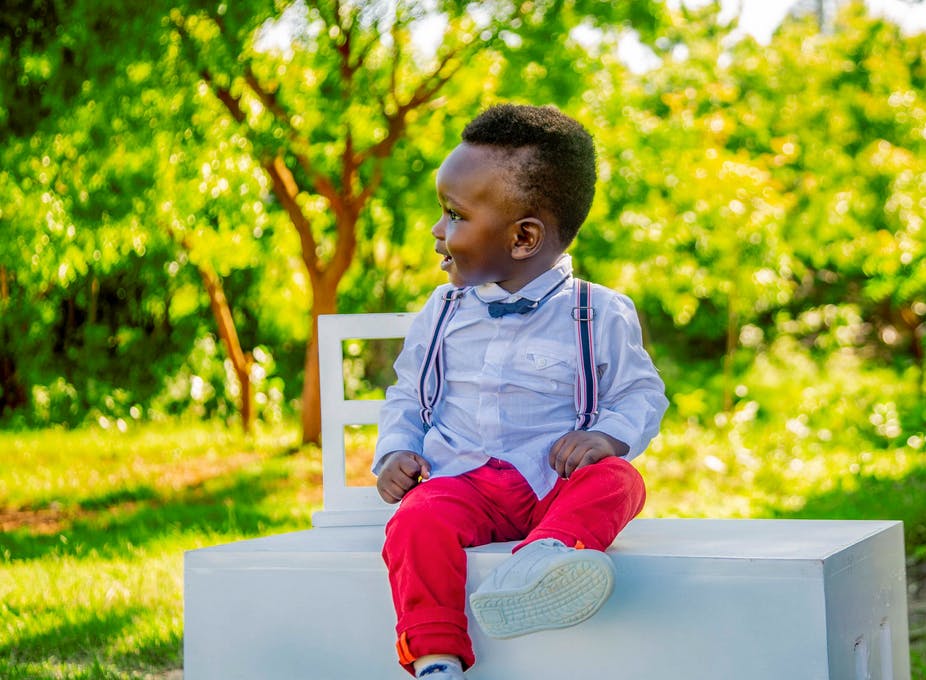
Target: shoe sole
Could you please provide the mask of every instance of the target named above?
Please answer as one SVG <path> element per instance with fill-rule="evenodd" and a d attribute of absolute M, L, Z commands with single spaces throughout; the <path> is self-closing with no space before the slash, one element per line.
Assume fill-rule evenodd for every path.
<path fill-rule="evenodd" d="M 614 571 L 610 558 L 604 553 L 591 550 L 582 550 L 570 554 L 535 581 L 520 589 L 470 595 L 470 604 L 475 618 L 485 633 L 494 638 L 510 638 L 538 631 L 573 626 L 587 619 L 597 612 L 610 596 L 614 585 Z"/>

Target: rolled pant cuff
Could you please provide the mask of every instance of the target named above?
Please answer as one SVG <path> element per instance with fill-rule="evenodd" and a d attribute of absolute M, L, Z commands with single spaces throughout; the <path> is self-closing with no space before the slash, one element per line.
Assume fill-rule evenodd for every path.
<path fill-rule="evenodd" d="M 454 609 L 438 607 L 410 611 L 399 621 L 396 627 L 399 638 L 397 646 L 401 663 L 410 673 L 414 673 L 412 662 L 420 657 L 431 654 L 447 654 L 459 657 L 464 670 L 476 663 L 471 641 L 467 632 L 467 619 L 465 614 Z"/>

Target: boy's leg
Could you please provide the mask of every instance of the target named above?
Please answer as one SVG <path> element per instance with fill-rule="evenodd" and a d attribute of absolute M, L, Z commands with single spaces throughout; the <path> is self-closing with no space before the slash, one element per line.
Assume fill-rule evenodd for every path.
<path fill-rule="evenodd" d="M 643 509 L 646 493 L 642 477 L 635 467 L 623 458 L 611 457 L 577 470 L 566 480 L 560 478 L 552 491 L 537 504 L 532 517 L 533 528 L 523 541 L 514 548 L 515 552 L 531 542 L 546 538 L 556 539 L 571 547 L 582 547 L 602 551 L 608 548 L 620 532 Z"/>
<path fill-rule="evenodd" d="M 534 494 L 514 469 L 498 469 L 488 465 L 459 477 L 434 478 L 412 489 L 402 501 L 396 513 L 387 525 L 383 557 L 387 566 L 397 617 L 398 650 L 401 664 L 411 672 L 414 659 L 431 654 L 446 654 L 460 657 L 464 670 L 475 662 L 465 614 L 466 555 L 463 548 L 501 540 L 513 540 L 524 536 L 523 524 L 519 527 L 489 500 L 494 488 L 503 487 L 515 495 L 523 494 L 528 501 Z"/>
<path fill-rule="evenodd" d="M 551 492 L 535 506 L 533 514 L 534 528 L 514 550 L 515 554 L 492 573 L 469 599 L 473 613 L 485 632 L 492 637 L 512 637 L 540 630 L 574 625 L 592 616 L 607 600 L 613 588 L 614 576 L 613 564 L 604 552 L 620 531 L 642 509 L 645 493 L 641 475 L 624 459 L 612 458 L 578 470 L 567 480 L 560 480 Z"/>

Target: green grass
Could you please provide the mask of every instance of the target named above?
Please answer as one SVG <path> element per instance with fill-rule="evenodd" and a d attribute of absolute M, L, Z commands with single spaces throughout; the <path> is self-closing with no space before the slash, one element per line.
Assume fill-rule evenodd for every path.
<path fill-rule="evenodd" d="M 0 679 L 65 679 L 160 678 L 182 666 L 182 558 L 185 550 L 256 536 L 307 528 L 312 511 L 320 505 L 321 456 L 315 446 L 296 450 L 297 430 L 283 427 L 246 438 L 217 424 L 168 423 L 133 426 L 126 433 L 94 429 L 0 434 Z M 908 553 L 916 569 L 926 556 L 926 456 L 908 446 L 867 440 L 864 432 L 831 438 L 757 417 L 746 406 L 705 426 L 698 417 L 672 418 L 639 464 L 650 487 L 646 516 L 892 518 L 905 520 Z M 912 622 L 914 678 L 926 676 L 926 614 Z M 369 455 L 373 434 L 363 431 L 353 434 L 359 457 Z"/>
<path fill-rule="evenodd" d="M 320 454 L 314 447 L 291 456 L 296 431 L 274 432 L 247 440 L 215 424 L 199 425 L 151 425 L 123 434 L 96 430 L 0 434 L 0 574 L 0 678 L 150 678 L 182 666 L 182 561 L 183 551 L 227 541 L 309 527 L 311 511 L 320 504 Z"/>

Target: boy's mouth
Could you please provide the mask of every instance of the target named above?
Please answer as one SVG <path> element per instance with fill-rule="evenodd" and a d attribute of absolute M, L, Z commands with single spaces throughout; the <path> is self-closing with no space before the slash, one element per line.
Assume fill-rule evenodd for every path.
<path fill-rule="evenodd" d="M 435 244 L 435 252 L 443 257 L 443 259 L 440 265 L 442 270 L 446 270 L 453 264 L 454 260 L 453 256 L 448 252 L 444 248 L 442 243 Z"/>

